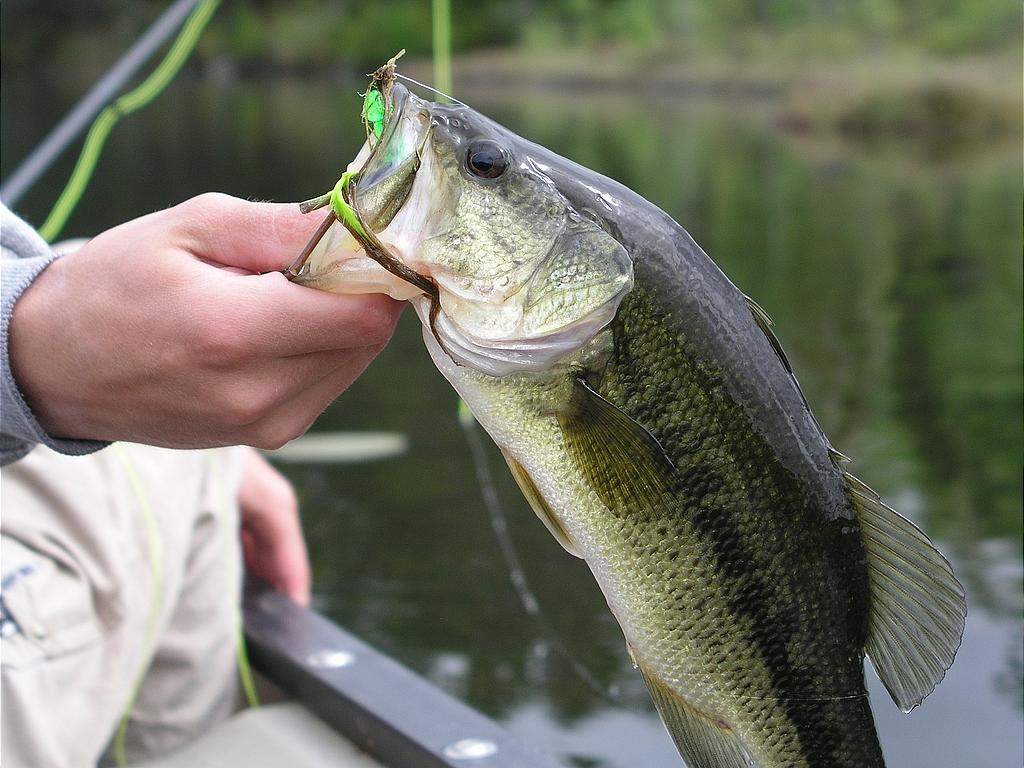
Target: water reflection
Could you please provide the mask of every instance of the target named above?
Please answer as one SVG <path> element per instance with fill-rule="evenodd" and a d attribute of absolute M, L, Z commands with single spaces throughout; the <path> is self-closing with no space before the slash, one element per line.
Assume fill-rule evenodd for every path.
<path fill-rule="evenodd" d="M 1019 148 L 971 147 L 968 154 L 941 158 L 911 143 L 852 145 L 787 137 L 776 131 L 763 105 L 707 105 L 466 94 L 466 98 L 522 134 L 630 185 L 683 223 L 739 286 L 769 311 L 819 420 L 860 476 L 941 541 L 968 590 L 970 612 L 964 644 L 948 678 L 920 710 L 904 718 L 873 681 L 873 699 L 884 748 L 892 766 L 1020 765 L 1022 716 L 1021 589 L 1021 193 Z M 583 563 L 566 555 L 529 511 L 492 447 L 486 453 L 513 543 L 541 614 L 528 612 L 512 583 L 475 479 L 471 452 L 457 424 L 455 396 L 423 352 L 417 322 L 407 315 L 391 345 L 363 378 L 323 416 L 317 428 L 392 430 L 407 434 L 412 451 L 399 459 L 366 465 L 285 467 L 299 489 L 314 563 L 318 607 L 358 634 L 548 751 L 579 767 L 678 766 L 678 760 L 624 651 L 621 635 Z M 360 142 L 355 90 L 304 84 L 205 86 L 181 81 L 152 109 L 119 126 L 68 234 L 92 232 L 208 188 L 272 199 L 303 199 L 329 186 Z M 47 101 L 25 127 L 21 110 L 30 99 L 4 93 L 4 173 L 70 98 L 50 88 Z M 58 169 L 22 208 L 39 222 L 62 175 Z"/>

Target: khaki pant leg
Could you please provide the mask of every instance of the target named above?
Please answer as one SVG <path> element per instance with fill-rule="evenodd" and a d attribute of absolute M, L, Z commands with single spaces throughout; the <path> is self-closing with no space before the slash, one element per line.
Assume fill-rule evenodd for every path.
<path fill-rule="evenodd" d="M 166 628 L 161 636 L 129 718 L 125 753 L 129 763 L 168 751 L 192 740 L 237 710 L 240 703 L 240 681 L 237 664 L 240 623 L 239 611 L 241 575 L 237 506 L 238 489 L 245 449 L 206 453 L 207 469 L 202 501 L 190 532 L 185 567 Z M 114 765 L 114 752 L 112 743 L 100 763 Z"/>
<path fill-rule="evenodd" d="M 40 447 L 0 473 L 0 575 L 4 577 L 3 598 L 10 620 L 1 633 L 2 694 L 0 751 L 4 766 L 93 766 L 114 734 L 142 673 L 152 666 L 154 677 L 144 680 L 136 702 L 140 716 L 129 729 L 128 750 L 138 757 L 150 742 L 162 749 L 177 745 L 227 710 L 235 695 L 233 659 L 237 626 L 238 565 L 234 503 L 221 505 L 217 498 L 232 499 L 237 486 L 237 454 L 222 455 L 220 472 L 211 473 L 211 452 L 176 451 L 124 444 L 86 457 L 65 457 Z M 192 708 L 171 702 L 163 721 L 158 713 L 160 695 L 149 692 L 150 683 L 167 688 L 174 669 L 180 674 L 177 697 L 192 697 Z M 143 725 L 156 727 L 161 734 L 151 740 L 141 736 Z"/>

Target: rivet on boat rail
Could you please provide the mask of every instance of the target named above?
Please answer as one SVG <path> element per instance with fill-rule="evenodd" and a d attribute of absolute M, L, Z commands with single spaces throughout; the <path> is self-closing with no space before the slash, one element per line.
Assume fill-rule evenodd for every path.
<path fill-rule="evenodd" d="M 347 666 L 351 664 L 355 661 L 355 656 L 349 652 L 340 650 L 325 649 L 309 654 L 306 659 L 306 663 L 311 667 L 324 668 L 339 668 Z"/>
<path fill-rule="evenodd" d="M 446 746 L 443 751 L 445 756 L 452 759 L 471 760 L 482 759 L 494 755 L 498 750 L 498 746 L 493 742 L 488 740 L 475 738 L 465 738 Z"/>

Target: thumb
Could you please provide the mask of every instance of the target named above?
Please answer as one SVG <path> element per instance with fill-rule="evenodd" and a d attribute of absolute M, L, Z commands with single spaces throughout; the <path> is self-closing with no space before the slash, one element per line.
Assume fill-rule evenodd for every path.
<path fill-rule="evenodd" d="M 245 464 L 238 496 L 243 547 L 247 570 L 301 604 L 308 605 L 310 596 L 310 569 L 295 494 L 290 483 L 255 451 L 250 451 Z"/>
<path fill-rule="evenodd" d="M 282 270 L 295 259 L 319 226 L 322 215 L 303 215 L 295 203 L 250 202 L 221 193 L 205 193 L 186 201 L 171 209 L 177 230 L 185 240 L 186 248 L 199 258 L 226 266 L 239 268 L 251 272 L 264 272 Z"/>

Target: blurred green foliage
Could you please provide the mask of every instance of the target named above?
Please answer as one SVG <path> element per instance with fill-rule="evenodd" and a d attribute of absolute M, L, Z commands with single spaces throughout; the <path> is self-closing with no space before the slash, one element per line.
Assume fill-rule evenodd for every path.
<path fill-rule="evenodd" d="M 662 51 L 673 57 L 702 54 L 800 56 L 813 53 L 832 56 L 853 55 L 895 47 L 909 47 L 934 55 L 961 55 L 1020 43 L 1021 7 L 1017 0 L 674 0 L 452 0 L 452 47 L 458 52 L 497 46 L 523 46 L 532 50 L 614 44 Z M 200 56 L 227 56 L 240 66 L 302 68 L 342 64 L 367 69 L 404 47 L 414 56 L 430 54 L 430 4 L 422 0 L 252 0 L 226 3 L 204 43 Z M 3 65 L 37 65 L 41 59 L 62 63 L 111 50 L 122 37 L 125 44 L 168 3 L 164 0 L 87 0 L 75 3 L 34 3 L 29 0 L 8 0 L 0 5 Z"/>

